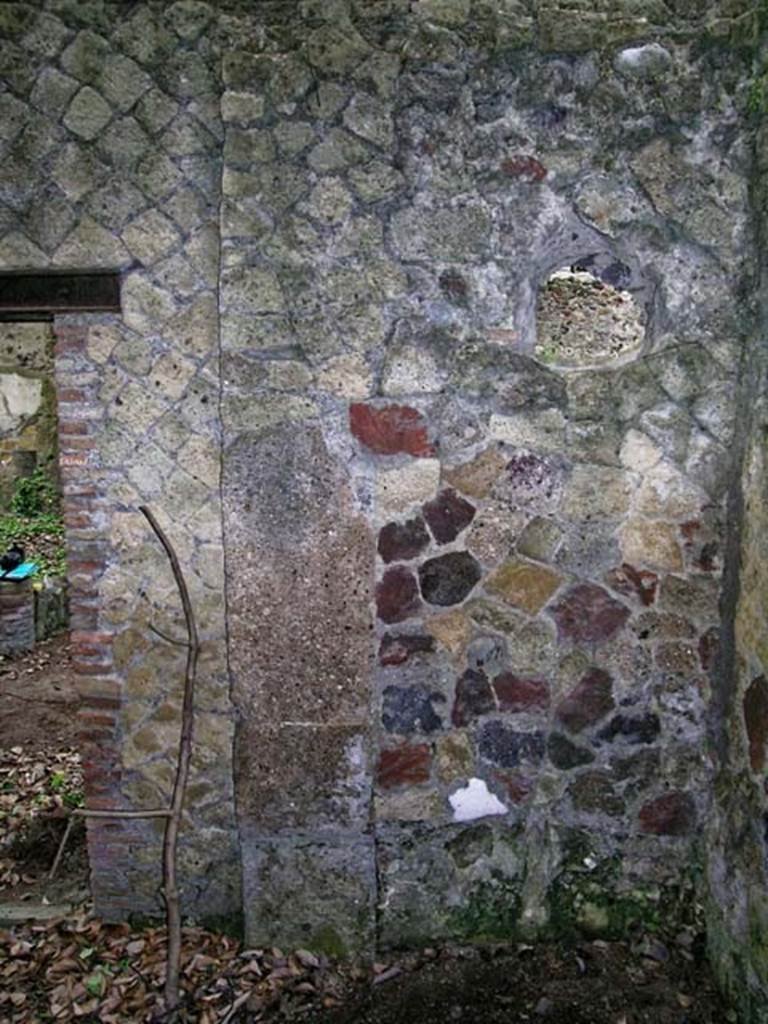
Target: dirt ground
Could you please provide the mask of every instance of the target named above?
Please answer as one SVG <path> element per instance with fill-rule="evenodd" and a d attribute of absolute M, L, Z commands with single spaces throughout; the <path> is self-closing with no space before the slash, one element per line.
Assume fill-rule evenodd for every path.
<path fill-rule="evenodd" d="M 77 725 L 76 718 L 78 702 L 67 634 L 63 634 L 37 645 L 33 651 L 22 655 L 0 657 L 0 750 L 20 746 L 31 751 L 56 751 L 77 746 Z"/>
<path fill-rule="evenodd" d="M 732 1018 L 719 998 L 697 942 L 680 936 L 685 945 L 643 937 L 633 944 L 595 940 L 572 946 L 546 945 L 435 951 L 435 960 L 423 962 L 411 972 L 395 970 L 389 981 L 356 995 L 348 995 L 344 1007 L 310 1018 L 318 1024 L 522 1024 L 529 1021 L 544 1024 L 724 1024 Z"/>
<path fill-rule="evenodd" d="M 675 935 L 637 935 L 631 943 L 588 941 L 570 946 L 520 944 L 470 949 L 438 948 L 386 956 L 373 966 L 334 962 L 302 950 L 246 949 L 230 938 L 193 927 L 185 929 L 183 964 L 184 1000 L 179 1020 L 205 1024 L 309 1022 L 313 1024 L 686 1024 L 727 1024 L 738 1020 L 719 1000 L 704 955 L 704 937 L 691 930 Z M 31 1024 L 55 1020 L 127 1024 L 167 1019 L 158 1002 L 164 970 L 164 929 L 104 924 L 92 916 L 87 899 L 87 868 L 82 831 L 72 844 L 60 882 L 53 886 L 46 879 L 68 811 L 82 799 L 77 742 L 77 697 L 66 636 L 41 644 L 32 654 L 0 660 L 0 903 L 73 901 L 79 909 L 56 921 L 0 927 L 0 1024 Z"/>

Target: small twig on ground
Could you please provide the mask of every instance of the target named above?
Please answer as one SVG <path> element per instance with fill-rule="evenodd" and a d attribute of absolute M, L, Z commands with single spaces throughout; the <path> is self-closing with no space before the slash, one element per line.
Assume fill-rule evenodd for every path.
<path fill-rule="evenodd" d="M 64 852 L 65 847 L 75 820 L 74 815 L 70 815 L 67 821 L 67 824 L 56 854 L 54 861 L 48 876 L 49 880 L 53 880 L 57 871 Z"/>
<path fill-rule="evenodd" d="M 220 1024 L 229 1024 L 241 1006 L 245 1004 L 251 996 L 251 992 L 247 991 L 238 996 L 234 1001 L 228 1012 L 221 1020 Z"/>

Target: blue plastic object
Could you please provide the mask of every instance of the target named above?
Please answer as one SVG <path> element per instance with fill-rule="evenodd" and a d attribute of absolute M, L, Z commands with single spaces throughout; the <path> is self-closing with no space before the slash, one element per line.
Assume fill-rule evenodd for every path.
<path fill-rule="evenodd" d="M 4 580 L 19 581 L 27 578 L 35 573 L 38 567 L 36 562 L 28 561 L 23 563 L 7 574 L 0 572 L 0 581 Z"/>

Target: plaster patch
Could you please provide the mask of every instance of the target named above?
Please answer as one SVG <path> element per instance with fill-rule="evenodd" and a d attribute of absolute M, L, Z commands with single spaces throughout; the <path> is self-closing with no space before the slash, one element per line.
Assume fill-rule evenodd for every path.
<path fill-rule="evenodd" d="M 448 799 L 453 809 L 453 820 L 457 822 L 470 821 L 490 815 L 501 815 L 507 813 L 508 809 L 494 794 L 489 791 L 485 781 L 477 778 L 471 778 L 466 786 L 453 793 Z"/>

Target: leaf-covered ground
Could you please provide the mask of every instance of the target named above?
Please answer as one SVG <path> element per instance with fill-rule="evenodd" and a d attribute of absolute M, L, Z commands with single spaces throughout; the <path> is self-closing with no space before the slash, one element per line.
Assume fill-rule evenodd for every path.
<path fill-rule="evenodd" d="M 201 1024 L 316 1022 L 326 1024 L 514 1024 L 542 1021 L 546 1024 L 725 1024 L 736 1019 L 720 1002 L 691 935 L 682 935 L 668 943 L 641 935 L 633 945 L 596 940 L 569 947 L 523 944 L 475 949 L 428 949 L 362 967 L 334 962 L 305 950 L 246 949 L 231 938 L 192 927 L 184 929 L 181 1020 Z M 126 1024 L 166 1020 L 160 1000 L 165 968 L 164 928 L 133 930 L 127 925 L 106 925 L 91 916 L 86 907 L 64 920 L 0 931 L 0 1024 L 29 1024 L 48 1021 Z"/>

